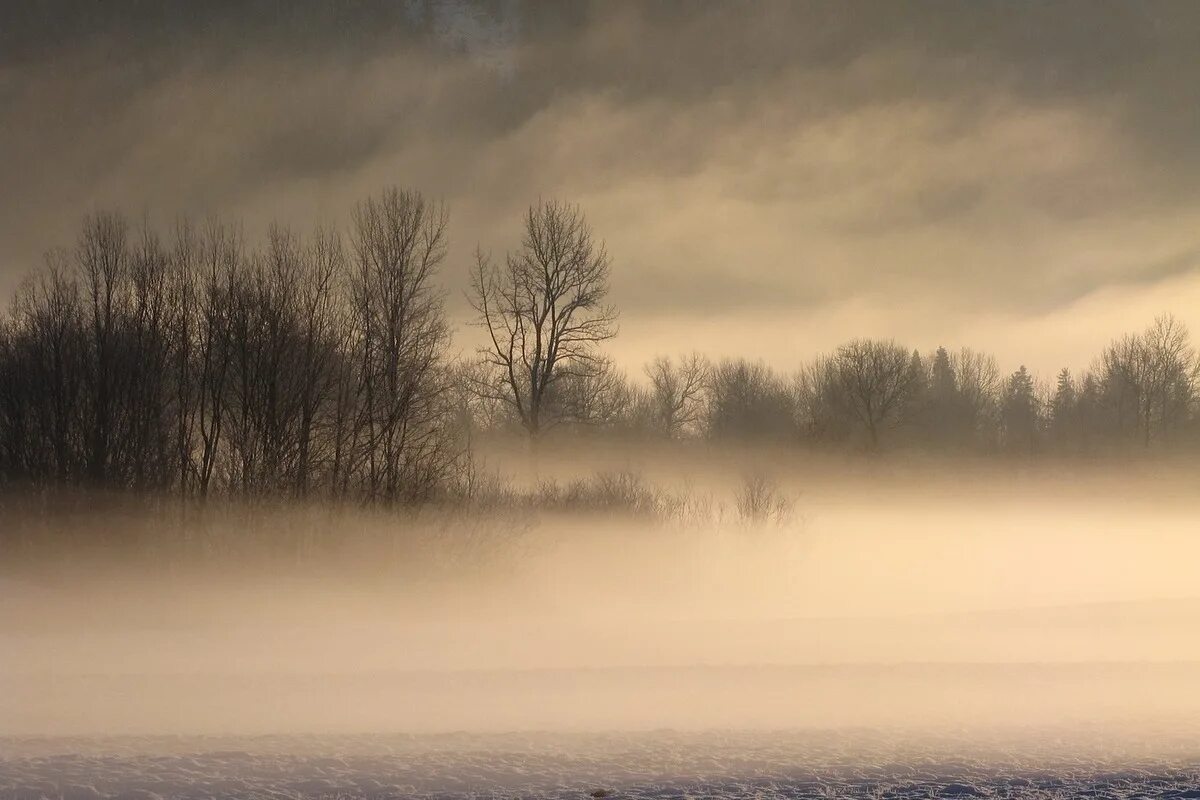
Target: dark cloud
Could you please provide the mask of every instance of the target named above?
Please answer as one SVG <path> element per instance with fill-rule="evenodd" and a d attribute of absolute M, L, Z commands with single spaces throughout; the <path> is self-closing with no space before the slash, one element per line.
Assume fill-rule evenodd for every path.
<path fill-rule="evenodd" d="M 581 201 L 615 256 L 617 300 L 627 309 L 626 336 L 664 320 L 728 313 L 754 326 L 756 315 L 845 308 L 845 334 L 872 314 L 918 336 L 930 307 L 1014 317 L 1060 310 L 1113 286 L 1132 291 L 1197 276 L 1200 160 L 1200 5 L 1190 2 L 936 0 L 829 3 L 414 1 L 80 2 L 22 3 L 0 25 L 0 289 L 6 293 L 47 248 L 69 242 L 83 213 L 113 205 L 167 224 L 178 214 L 238 216 L 253 236 L 274 218 L 300 228 L 345 219 L 354 200 L 387 184 L 400 183 L 445 198 L 451 206 L 453 247 L 444 275 L 456 314 L 467 254 L 477 243 L 500 252 L 515 241 L 521 208 L 541 195 Z"/>

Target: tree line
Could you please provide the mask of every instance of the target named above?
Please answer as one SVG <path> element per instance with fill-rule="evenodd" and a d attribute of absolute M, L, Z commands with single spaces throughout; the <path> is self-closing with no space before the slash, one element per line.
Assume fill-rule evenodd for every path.
<path fill-rule="evenodd" d="M 321 230 L 304 239 L 274 226 L 263 245 L 250 249 L 236 226 L 213 221 L 199 227 L 181 222 L 167 243 L 147 227 L 135 230 L 117 214 L 99 214 L 86 220 L 75 247 L 49 254 L 46 267 L 21 285 L 0 333 L 0 469 L 8 480 L 177 492 L 185 496 L 319 493 L 371 502 L 404 502 L 425 498 L 451 475 L 461 455 L 454 440 L 446 352 L 450 334 L 435 278 L 446 249 L 447 210 L 415 193 L 392 190 L 357 205 L 347 236 Z"/>
<path fill-rule="evenodd" d="M 608 302 L 611 259 L 578 206 L 552 201 L 536 203 L 525 215 L 520 244 L 500 258 L 478 249 L 471 269 L 469 297 L 484 344 L 473 357 L 453 358 L 440 278 L 446 256 L 449 219 L 445 206 L 416 192 L 389 189 L 356 205 L 345 231 L 318 230 L 305 237 L 273 225 L 264 241 L 251 245 L 234 223 L 178 223 L 168 237 L 111 212 L 87 218 L 73 246 L 48 253 L 45 266 L 24 280 L 0 322 L 0 479 L 10 484 L 102 487 L 195 496 L 311 496 L 369 503 L 414 503 L 462 490 L 476 433 L 518 431 L 535 441 L 556 430 L 645 439 L 766 442 L 871 451 L 909 447 L 943 452 L 1090 453 L 1165 447 L 1192 437 L 1200 425 L 1197 385 L 1200 365 L 1183 324 L 1168 315 L 1106 347 L 1089 370 L 1043 385 L 1023 367 L 1005 376 L 992 356 L 968 349 L 921 354 L 890 340 L 854 339 L 788 375 L 746 358 L 711 361 L 700 354 L 656 358 L 632 379 L 603 354 L 603 344 L 617 334 L 618 311 Z"/>
<path fill-rule="evenodd" d="M 1104 348 L 1092 367 L 1077 375 L 1064 367 L 1051 385 L 1039 380 L 1023 366 L 1006 376 L 994 356 L 967 348 L 951 351 L 943 346 L 926 355 L 890 340 L 854 339 L 788 374 L 751 359 L 709 360 L 698 354 L 656 358 L 644 368 L 645 381 L 639 385 L 619 375 L 593 382 L 594 406 L 612 411 L 591 421 L 591 426 L 644 437 L 730 442 L 773 443 L 856 452 L 903 450 L 956 454 L 1096 456 L 1174 450 L 1200 443 L 1200 362 L 1189 343 L 1187 330 L 1176 318 L 1164 314 L 1142 332 L 1121 337 Z"/>

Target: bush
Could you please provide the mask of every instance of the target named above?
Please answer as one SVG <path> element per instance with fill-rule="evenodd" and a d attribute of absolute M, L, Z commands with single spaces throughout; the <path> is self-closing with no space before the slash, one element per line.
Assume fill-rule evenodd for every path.
<path fill-rule="evenodd" d="M 565 484 L 549 481 L 541 483 L 531 498 L 534 507 L 553 511 L 620 514 L 635 517 L 656 519 L 666 517 L 682 504 L 682 499 L 650 486 L 636 473 L 628 471 L 601 471 L 590 477 L 573 480 Z"/>
<path fill-rule="evenodd" d="M 741 486 L 735 496 L 735 505 L 739 518 L 745 523 L 757 525 L 768 524 L 783 524 L 790 519 L 794 503 L 793 499 L 784 493 L 772 479 L 762 473 L 755 473 L 745 477 Z"/>

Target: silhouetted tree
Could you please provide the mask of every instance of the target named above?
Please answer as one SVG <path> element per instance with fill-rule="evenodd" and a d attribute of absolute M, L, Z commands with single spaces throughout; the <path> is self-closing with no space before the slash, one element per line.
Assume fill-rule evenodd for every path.
<path fill-rule="evenodd" d="M 703 421 L 705 389 L 709 374 L 709 366 L 705 359 L 698 354 L 693 353 L 676 361 L 662 355 L 645 367 L 645 372 L 650 382 L 649 403 L 650 423 L 655 431 L 672 440 L 696 433 Z"/>
<path fill-rule="evenodd" d="M 87 220 L 75 251 L 76 265 L 81 277 L 84 296 L 85 357 L 83 363 L 87 389 L 86 404 L 88 440 L 87 475 L 92 484 L 102 484 L 112 477 L 109 472 L 114 460 L 113 446 L 119 439 L 117 428 L 117 396 L 127 375 L 120 359 L 122 313 L 129 268 L 129 254 L 127 244 L 127 224 L 115 214 L 100 214 Z"/>
<path fill-rule="evenodd" d="M 552 383 L 543 401 L 543 409 L 555 422 L 571 424 L 578 430 L 583 428 L 612 430 L 630 427 L 630 416 L 637 401 L 637 393 L 624 374 L 610 359 L 598 357 L 587 370 L 564 372 L 560 379 Z"/>
<path fill-rule="evenodd" d="M 857 339 L 839 347 L 832 360 L 832 373 L 834 385 L 845 407 L 866 433 L 870 447 L 874 449 L 878 447 L 882 433 L 897 424 L 902 409 L 918 379 L 918 375 L 913 372 L 907 350 L 891 341 Z"/>
<path fill-rule="evenodd" d="M 346 469 L 359 478 L 360 493 L 369 501 L 415 500 L 429 494 L 454 462 L 453 443 L 446 440 L 443 426 L 454 415 L 446 395 L 447 377 L 442 362 L 449 335 L 443 312 L 442 294 L 432 281 L 445 255 L 448 215 L 444 208 L 415 193 L 391 189 L 356 206 L 351 237 L 353 255 L 349 282 L 355 390 L 352 442 Z"/>
<path fill-rule="evenodd" d="M 1055 390 L 1050 402 L 1049 413 L 1049 424 L 1052 440 L 1059 449 L 1079 449 L 1082 444 L 1082 435 L 1078 393 L 1075 383 L 1068 369 L 1064 367 L 1057 376 Z"/>
<path fill-rule="evenodd" d="M 967 348 L 962 348 L 950 357 L 955 378 L 956 394 L 956 407 L 951 420 L 957 440 L 965 444 L 988 445 L 994 441 L 997 424 L 996 416 L 1001 388 L 1000 372 L 994 356 Z"/>
<path fill-rule="evenodd" d="M 1184 325 L 1166 315 L 1141 332 L 1115 339 L 1077 380 L 1064 368 L 1050 393 L 1023 367 L 1002 381 L 995 357 L 972 350 L 940 348 L 925 358 L 890 341 L 856 339 L 809 363 L 786 381 L 760 360 L 729 359 L 710 367 L 702 355 L 656 359 L 644 368 L 645 381 L 631 381 L 599 348 L 615 331 L 616 312 L 607 302 L 610 261 L 577 207 L 550 202 L 529 209 L 521 246 L 498 266 L 478 255 L 471 298 L 487 339 L 481 360 L 454 364 L 445 357 L 450 335 L 436 278 L 447 247 L 447 212 L 418 193 L 392 189 L 357 206 L 347 238 L 323 230 L 305 238 L 275 227 L 259 247 L 245 245 L 238 227 L 213 220 L 198 228 L 180 221 L 170 241 L 111 212 L 88 217 L 73 247 L 50 252 L 44 267 L 22 283 L 0 325 L 0 481 L 176 493 L 184 497 L 322 494 L 370 503 L 416 502 L 455 487 L 474 430 L 522 430 L 534 438 L 554 424 L 611 435 L 705 436 L 716 441 L 862 442 L 872 449 L 909 442 L 981 450 L 1038 451 L 1045 436 L 1056 451 L 1092 452 L 1101 447 L 1167 445 L 1196 424 L 1200 364 Z"/>
<path fill-rule="evenodd" d="M 1028 453 L 1036 450 L 1039 427 L 1039 404 L 1033 380 L 1023 364 L 1019 370 L 1012 374 L 1006 383 L 1001 402 L 1000 417 L 1005 448 L 1011 451 Z"/>
<path fill-rule="evenodd" d="M 835 360 L 828 356 L 820 356 L 799 371 L 795 381 L 796 415 L 800 431 L 807 440 L 816 443 L 835 443 L 844 441 L 850 437 L 857 424 L 841 390 Z"/>
<path fill-rule="evenodd" d="M 931 360 L 928 396 L 922 419 L 922 426 L 927 440 L 938 448 L 954 443 L 963 442 L 964 410 L 958 387 L 954 369 L 948 351 L 943 347 L 938 347 Z"/>
<path fill-rule="evenodd" d="M 480 355 L 493 371 L 477 388 L 481 394 L 510 404 L 530 436 L 535 438 L 549 425 L 556 421 L 547 406 L 556 382 L 566 379 L 580 380 L 600 374 L 605 366 L 596 347 L 616 334 L 617 311 L 605 302 L 609 289 L 610 260 L 603 244 L 596 242 L 591 228 L 577 206 L 551 201 L 532 206 L 526 215 L 524 236 L 518 252 L 508 254 L 503 265 L 497 265 L 481 252 L 477 252 L 470 300 L 488 340 Z"/>
<path fill-rule="evenodd" d="M 738 439 L 786 441 L 794 433 L 794 416 L 792 400 L 786 386 L 771 369 L 763 363 L 738 359 L 722 361 L 709 371 L 707 432 L 710 438 L 718 440 Z"/>
<path fill-rule="evenodd" d="M 923 437 L 928 438 L 928 410 L 930 405 L 931 383 L 931 364 L 915 349 L 910 356 L 909 370 L 914 378 L 901 412 L 901 426 L 908 430 L 910 441 Z"/>
<path fill-rule="evenodd" d="M 1197 377 L 1200 364 L 1192 347 L 1186 327 L 1172 316 L 1161 316 L 1142 334 L 1125 336 L 1109 345 L 1101 354 L 1097 370 L 1102 387 L 1102 402 L 1118 435 L 1134 437 L 1147 448 L 1155 438 L 1177 428 L 1186 420 L 1195 398 Z"/>

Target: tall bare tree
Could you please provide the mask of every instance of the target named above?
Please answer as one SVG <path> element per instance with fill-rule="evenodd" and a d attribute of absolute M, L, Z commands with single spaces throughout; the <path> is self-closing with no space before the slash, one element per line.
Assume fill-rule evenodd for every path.
<path fill-rule="evenodd" d="M 224 441 L 232 371 L 232 332 L 236 291 L 245 267 L 245 255 L 240 231 L 211 219 L 200 241 L 195 287 L 197 307 L 195 337 L 196 424 L 200 439 L 194 471 L 196 491 L 202 498 L 209 493 Z"/>
<path fill-rule="evenodd" d="M 355 437 L 356 451 L 350 468 L 362 474 L 364 496 L 370 501 L 414 500 L 428 493 L 453 459 L 444 425 L 452 413 L 443 358 L 449 335 L 443 312 L 442 294 L 433 281 L 445 254 L 448 220 L 446 208 L 414 192 L 391 189 L 358 205 L 353 215 L 350 295 L 357 382 Z"/>
<path fill-rule="evenodd" d="M 201 251 L 200 239 L 195 228 L 185 220 L 179 220 L 176 225 L 174 242 L 170 256 L 171 270 L 169 291 L 173 310 L 170 323 L 172 387 L 174 395 L 175 417 L 174 443 L 175 447 L 175 485 L 180 494 L 187 498 L 194 490 L 196 474 L 194 452 L 200 388 L 197 377 L 196 352 L 198 344 L 198 292 Z"/>
<path fill-rule="evenodd" d="M 120 357 L 125 375 L 123 394 L 119 399 L 121 441 L 119 467 L 123 482 L 136 488 L 165 489 L 173 483 L 175 474 L 171 443 L 176 410 L 171 389 L 172 327 L 177 308 L 172 301 L 170 255 L 147 225 L 130 251 L 130 264 Z"/>
<path fill-rule="evenodd" d="M 555 383 L 565 378 L 585 378 L 600 373 L 604 365 L 596 347 L 616 334 L 617 311 L 605 302 L 609 291 L 610 260 L 603 243 L 597 241 L 581 210 L 576 206 L 549 200 L 532 206 L 526 214 L 524 235 L 518 251 L 507 255 L 503 264 L 496 264 L 478 250 L 472 280 L 470 299 L 480 325 L 487 333 L 487 343 L 481 350 L 482 359 L 492 367 L 492 375 L 476 387 L 481 394 L 509 404 L 530 436 L 536 438 L 554 419 L 550 407 Z"/>
<path fill-rule="evenodd" d="M 102 213 L 88 219 L 81 234 L 75 251 L 76 263 L 83 285 L 87 335 L 86 379 L 89 387 L 86 407 L 89 413 L 88 477 L 94 483 L 104 483 L 109 476 L 116 431 L 117 396 L 123 376 L 118 366 L 118 354 L 122 306 L 129 265 L 126 221 L 116 214 Z"/>
<path fill-rule="evenodd" d="M 292 489 L 297 496 L 307 495 L 320 467 L 332 458 L 331 437 L 337 433 L 321 423 L 328 419 L 336 396 L 340 373 L 339 365 L 346 348 L 346 312 L 337 292 L 337 279 L 345 272 L 345 255 L 340 237 L 332 233 L 317 230 L 304 252 L 304 268 L 299 289 L 296 328 L 299 339 L 297 400 L 299 415 Z"/>

